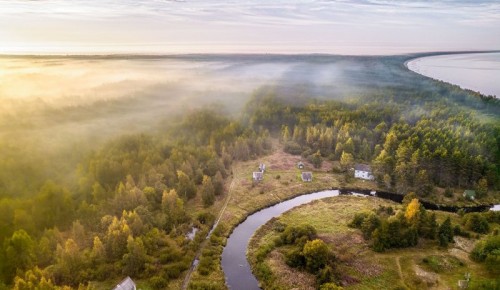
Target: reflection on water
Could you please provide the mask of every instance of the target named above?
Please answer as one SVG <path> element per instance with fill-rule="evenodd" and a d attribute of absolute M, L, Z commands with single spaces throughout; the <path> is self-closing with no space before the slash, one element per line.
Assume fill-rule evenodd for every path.
<path fill-rule="evenodd" d="M 463 88 L 480 92 L 485 95 L 493 95 L 500 99 L 500 84 L 499 80 L 500 72 L 500 53 L 473 53 L 469 54 L 457 54 L 432 56 L 415 59 L 407 63 L 408 68 L 420 74 L 436 79 L 458 85 Z"/>

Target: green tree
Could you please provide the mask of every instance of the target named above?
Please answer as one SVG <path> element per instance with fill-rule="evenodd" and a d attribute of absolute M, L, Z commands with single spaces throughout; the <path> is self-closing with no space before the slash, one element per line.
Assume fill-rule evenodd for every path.
<path fill-rule="evenodd" d="M 322 163 L 322 160 L 320 150 L 317 150 L 317 152 L 313 154 L 311 158 L 311 162 L 315 168 L 320 168 Z"/>
<path fill-rule="evenodd" d="M 60 287 L 55 286 L 51 279 L 47 277 L 46 273 L 38 267 L 29 270 L 25 272 L 23 277 L 17 276 L 14 280 L 14 285 L 13 290 L 26 290 L 30 289 L 43 290 L 53 290 L 60 289 Z"/>
<path fill-rule="evenodd" d="M 361 225 L 361 230 L 365 239 L 370 239 L 373 232 L 376 229 L 380 226 L 381 222 L 377 215 L 372 212 L 370 212 L 364 219 Z"/>
<path fill-rule="evenodd" d="M 383 175 L 383 180 L 384 184 L 387 189 L 391 189 L 392 185 L 392 179 L 390 175 L 386 173 L 386 174 Z"/>
<path fill-rule="evenodd" d="M 449 244 L 447 243 L 453 242 L 453 229 L 451 223 L 450 217 L 446 217 L 448 218 L 440 225 L 438 232 L 438 235 L 440 246 L 445 247 Z"/>
<path fill-rule="evenodd" d="M 59 245 L 57 251 L 56 256 L 56 260 L 55 271 L 54 275 L 57 280 L 67 284 L 75 286 L 82 282 L 86 275 L 84 273 L 87 268 L 86 261 L 76 242 L 71 239 L 67 239 L 64 245 L 64 248 Z"/>
<path fill-rule="evenodd" d="M 483 177 L 478 182 L 476 188 L 476 197 L 479 198 L 485 197 L 488 191 L 488 183 L 487 179 Z"/>
<path fill-rule="evenodd" d="M 330 254 L 328 246 L 320 239 L 316 239 L 311 241 L 306 242 L 303 248 L 303 253 L 306 263 L 306 268 L 310 273 L 315 273 L 326 265 L 329 259 Z"/>
<path fill-rule="evenodd" d="M 482 214 L 476 213 L 470 213 L 472 214 L 468 214 L 464 217 L 466 222 L 465 223 L 466 228 L 473 231 L 477 233 L 485 234 L 489 232 L 489 225 L 488 221 Z"/>
<path fill-rule="evenodd" d="M 204 177 L 203 175 L 203 180 L 201 188 L 201 194 L 203 202 L 205 207 L 207 207 L 213 204 L 215 200 L 214 189 L 212 182 L 210 177 L 205 175 Z"/>
<path fill-rule="evenodd" d="M 131 235 L 127 239 L 127 253 L 123 257 L 122 261 L 123 267 L 122 271 L 124 275 L 133 276 L 137 276 L 141 275 L 144 271 L 147 258 L 146 251 L 142 239 L 138 237 L 134 239 Z"/>
<path fill-rule="evenodd" d="M 5 281 L 11 281 L 15 275 L 17 270 L 23 272 L 31 268 L 35 263 L 35 244 L 29 234 L 22 229 L 14 232 L 11 238 L 5 240 L 4 243 L 5 258 L 2 264 L 0 261 L 0 265 L 3 264 L 3 268 L 2 272 L 4 276 Z"/>
<path fill-rule="evenodd" d="M 220 171 L 217 171 L 217 172 L 213 178 L 212 181 L 214 189 L 214 194 L 217 196 L 221 195 L 223 193 L 224 189 L 224 180 L 222 175 Z"/>
<path fill-rule="evenodd" d="M 340 162 L 341 165 L 343 170 L 345 171 L 349 170 L 352 166 L 354 162 L 353 154 L 347 153 L 343 151 L 341 155 Z"/>
<path fill-rule="evenodd" d="M 173 189 L 169 191 L 164 190 L 162 197 L 162 208 L 167 218 L 166 223 L 167 226 L 174 226 L 180 223 L 184 219 L 185 213 L 184 205 L 184 201 L 178 197 L 176 190 Z"/>
<path fill-rule="evenodd" d="M 180 170 L 178 170 L 177 173 L 178 182 L 177 185 L 177 193 L 182 197 L 185 199 L 190 199 L 195 197 L 196 195 L 196 187 L 187 174 Z"/>

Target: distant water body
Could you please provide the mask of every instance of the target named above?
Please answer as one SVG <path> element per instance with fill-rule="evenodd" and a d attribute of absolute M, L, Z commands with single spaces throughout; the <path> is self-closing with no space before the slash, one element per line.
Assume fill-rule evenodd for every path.
<path fill-rule="evenodd" d="M 440 80 L 460 86 L 461 88 L 468 89 L 482 93 L 484 95 L 493 95 L 500 99 L 500 53 L 469 53 L 465 54 L 456 54 L 442 55 L 423 57 L 412 60 L 407 63 L 407 67 L 411 70 L 425 76 Z"/>

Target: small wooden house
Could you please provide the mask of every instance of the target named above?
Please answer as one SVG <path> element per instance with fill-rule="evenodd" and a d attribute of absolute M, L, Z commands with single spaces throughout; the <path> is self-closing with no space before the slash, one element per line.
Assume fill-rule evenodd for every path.
<path fill-rule="evenodd" d="M 112 289 L 114 290 L 136 290 L 136 285 L 133 280 L 129 277 L 126 277 L 125 279 L 120 282 L 117 286 Z"/>
<path fill-rule="evenodd" d="M 465 190 L 463 194 L 463 197 L 467 198 L 465 199 L 474 200 L 476 197 L 476 192 L 473 190 Z"/>
<path fill-rule="evenodd" d="M 257 172 L 253 172 L 252 178 L 254 182 L 258 182 L 263 180 L 263 172 L 259 172 L 261 171 Z"/>
<path fill-rule="evenodd" d="M 304 163 L 301 161 L 300 160 L 297 164 L 297 168 L 299 169 L 303 169 L 304 167 Z"/>
<path fill-rule="evenodd" d="M 312 172 L 302 172 L 301 176 L 302 180 L 302 181 L 307 182 L 311 182 L 313 178 L 312 176 Z"/>
<path fill-rule="evenodd" d="M 372 171 L 370 166 L 365 164 L 356 164 L 354 170 L 355 168 L 354 177 L 357 178 L 358 178 L 366 180 L 374 180 L 374 175 L 373 177 Z"/>

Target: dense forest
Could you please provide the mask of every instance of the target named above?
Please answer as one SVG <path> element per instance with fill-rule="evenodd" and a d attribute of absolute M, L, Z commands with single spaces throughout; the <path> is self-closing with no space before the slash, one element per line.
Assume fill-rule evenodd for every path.
<path fill-rule="evenodd" d="M 486 194 L 488 188 L 498 189 L 500 178 L 498 164 L 500 164 L 500 127 L 498 123 L 483 123 L 472 112 L 445 102 L 429 102 L 417 107 L 386 98 L 375 96 L 369 100 L 363 99 L 346 102 L 312 100 L 303 104 L 292 104 L 285 100 L 281 100 L 271 89 L 250 102 L 248 119 L 254 128 L 267 128 L 273 132 L 279 132 L 285 151 L 313 160 L 319 153 L 323 159 L 340 161 L 342 171 L 346 171 L 357 162 L 372 164 L 377 182 L 386 188 L 403 194 L 414 190 L 419 196 L 430 196 L 437 186 L 444 188 L 475 188 L 479 198 Z"/>
<path fill-rule="evenodd" d="M 150 284 L 157 288 L 165 287 L 170 279 L 178 278 L 191 264 L 199 239 L 190 241 L 185 235 L 194 227 L 208 230 L 214 218 L 210 211 L 201 211 L 197 217 L 187 214 L 185 204 L 196 198 L 201 199 L 205 207 L 209 207 L 224 190 L 224 179 L 230 174 L 231 162 L 238 160 L 245 160 L 269 152 L 271 146 L 268 132 L 264 130 L 259 132 L 246 128 L 209 110 L 193 112 L 182 121 L 168 128 L 162 136 L 136 135 L 124 136 L 110 142 L 100 150 L 90 155 L 80 164 L 78 184 L 71 190 L 49 180 L 30 199 L 3 198 L 0 203 L 1 227 L 0 237 L 3 245 L 0 262 L 3 286 L 10 285 L 15 289 L 52 288 L 56 285 L 82 288 L 89 281 L 130 275 L 136 277 L 150 278 Z"/>
<path fill-rule="evenodd" d="M 192 239 L 187 235 L 195 227 L 205 234 L 210 230 L 216 214 L 211 206 L 224 195 L 226 182 L 232 173 L 231 167 L 234 162 L 251 159 L 270 153 L 277 138 L 286 152 L 301 155 L 319 165 L 324 160 L 339 161 L 334 173 L 344 173 L 347 179 L 354 162 L 371 164 L 380 187 L 403 194 L 414 192 L 420 197 L 430 198 L 465 189 L 476 189 L 478 199 L 498 200 L 500 184 L 500 103 L 497 99 L 462 90 L 457 87 L 427 79 L 408 71 L 401 63 L 409 57 L 343 57 L 319 56 L 188 56 L 176 60 L 215 62 L 236 60 L 239 65 L 249 63 L 253 65 L 293 63 L 297 68 L 272 85 L 264 85 L 255 90 L 241 111 L 228 113 L 221 108 L 180 110 L 173 118 L 157 119 L 159 108 L 151 119 L 141 119 L 141 127 L 152 123 L 156 129 L 101 138 L 92 146 L 94 134 L 84 135 L 85 142 L 72 144 L 59 152 L 56 147 L 46 150 L 46 144 L 25 142 L 39 125 L 58 130 L 59 123 L 76 124 L 98 120 L 109 114 L 114 118 L 132 112 L 144 99 L 127 99 L 61 109 L 47 107 L 45 111 L 0 115 L 3 138 L 0 142 L 0 289 L 47 289 L 92 288 L 88 281 L 117 281 L 128 275 L 145 281 L 154 289 L 164 289 L 171 280 L 179 279 L 190 266 L 204 235 L 197 235 Z M 322 85 L 313 82 L 308 74 L 325 64 L 342 67 L 344 77 L 337 83 Z M 202 258 L 199 271 L 209 272 L 213 261 Z M 486 250 L 478 249 L 477 260 L 488 260 L 488 246 Z M 306 268 L 326 269 L 331 261 L 327 260 L 319 266 L 304 264 Z M 325 283 L 336 280 L 334 273 L 327 272 Z M 145 102 L 165 105 L 152 97 Z M 309 245 L 314 250 L 318 243 L 312 237 Z M 212 236 L 219 248 L 223 242 Z"/>

